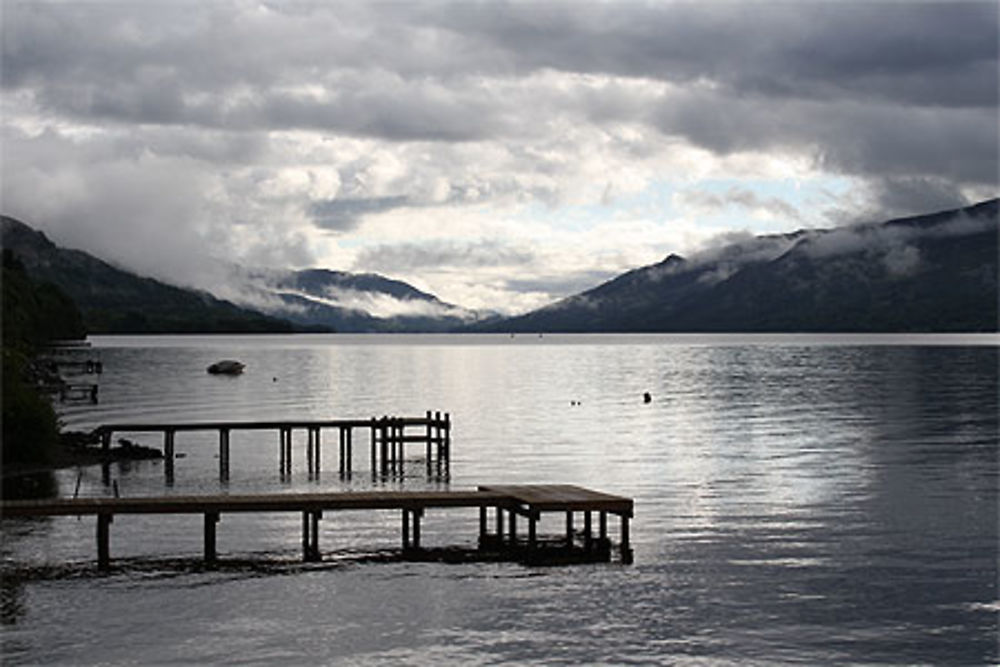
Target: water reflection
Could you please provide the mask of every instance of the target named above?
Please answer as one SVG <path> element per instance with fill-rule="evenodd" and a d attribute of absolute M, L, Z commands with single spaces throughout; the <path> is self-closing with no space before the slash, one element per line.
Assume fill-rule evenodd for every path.
<path fill-rule="evenodd" d="M 269 646 L 307 661 L 418 662 L 439 654 L 451 661 L 678 662 L 691 661 L 901 662 L 996 663 L 997 539 L 998 348 L 800 344 L 795 341 L 717 345 L 663 343 L 654 337 L 604 344 L 593 338 L 564 345 L 547 335 L 542 343 L 420 344 L 363 344 L 247 343 L 233 353 L 249 365 L 237 383 L 217 383 L 204 373 L 205 360 L 219 358 L 224 339 L 151 348 L 107 347 L 102 405 L 69 409 L 66 419 L 83 428 L 113 420 L 361 417 L 449 410 L 455 426 L 451 486 L 464 488 L 482 483 L 575 483 L 636 497 L 635 568 L 567 568 L 527 579 L 491 576 L 516 570 L 460 567 L 362 567 L 234 584 L 203 573 L 206 593 L 151 589 L 138 577 L 129 591 L 98 585 L 62 586 L 59 595 L 32 586 L 32 633 L 47 637 L 62 628 L 39 618 L 69 597 L 80 611 L 66 624 L 101 635 L 86 612 L 119 613 L 124 633 L 172 614 L 189 620 L 149 640 L 163 655 L 177 657 L 177 647 L 207 633 L 248 650 Z M 289 481 L 278 480 L 274 437 L 241 436 L 234 446 L 230 486 L 219 487 L 213 438 L 180 440 L 176 487 L 166 490 L 159 463 L 115 470 L 123 494 L 307 491 L 368 488 L 367 474 L 341 481 L 333 469 L 312 480 L 298 464 Z M 198 551 L 197 525 L 122 520 L 114 525 L 116 558 L 164 557 Z M 298 553 L 295 525 L 280 518 L 226 517 L 220 525 L 220 544 L 236 555 L 268 547 L 277 558 Z M 92 526 L 59 520 L 18 543 L 17 559 L 92 559 Z M 358 549 L 396 541 L 397 516 L 376 523 L 347 515 L 325 517 L 323 543 Z M 107 495 L 97 471 L 85 474 L 82 494 Z M 426 482 L 418 474 L 386 483 L 386 488 L 419 488 Z M 218 659 L 208 649 L 186 661 Z M 473 516 L 451 534 L 475 529 Z M 93 647 L 90 662 L 109 657 Z M 359 446 L 357 470 L 368 470 Z"/>

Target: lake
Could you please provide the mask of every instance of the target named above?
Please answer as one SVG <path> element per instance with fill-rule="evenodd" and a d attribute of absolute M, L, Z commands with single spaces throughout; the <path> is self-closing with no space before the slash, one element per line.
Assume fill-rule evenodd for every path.
<path fill-rule="evenodd" d="M 5 664 L 389 664 L 660 663 L 665 664 L 886 663 L 990 664 L 998 662 L 998 341 L 996 336 L 584 335 L 452 336 L 362 335 L 93 337 L 88 356 L 101 359 L 100 404 L 61 405 L 65 427 L 84 430 L 112 421 L 345 418 L 449 412 L 453 423 L 450 480 L 426 480 L 421 460 L 411 461 L 402 479 L 376 482 L 380 488 L 468 488 L 487 483 L 572 483 L 635 498 L 632 537 L 636 563 L 541 567 L 491 563 L 412 563 L 364 558 L 398 547 L 398 513 L 328 513 L 321 523 L 322 564 L 300 564 L 300 519 L 292 515 L 225 516 L 218 527 L 220 569 L 201 568 L 201 517 L 118 516 L 111 528 L 113 571 L 96 573 L 93 518 L 3 521 L 2 654 Z M 233 433 L 230 481 L 219 483 L 216 434 L 178 435 L 175 481 L 168 487 L 160 460 L 111 466 L 111 477 L 122 495 L 320 491 L 371 488 L 365 437 L 355 449 L 355 476 L 341 481 L 330 433 L 319 480 L 308 478 L 299 433 L 291 480 L 278 477 L 277 434 Z M 473 509 L 467 517 L 427 513 L 424 544 L 473 544 L 478 517 Z M 111 496 L 98 467 L 57 471 L 54 479 L 62 495 Z M 204 368 L 222 358 L 238 358 L 248 366 L 240 377 L 210 376 Z M 136 435 L 133 440 L 160 447 L 159 437 Z"/>

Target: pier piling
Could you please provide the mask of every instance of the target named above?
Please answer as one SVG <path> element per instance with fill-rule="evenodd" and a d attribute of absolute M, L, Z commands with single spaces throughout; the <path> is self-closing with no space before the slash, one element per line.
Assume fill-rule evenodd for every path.
<path fill-rule="evenodd" d="M 105 453 L 109 451 L 115 433 L 162 432 L 167 483 L 172 484 L 175 470 L 175 434 L 180 431 L 217 431 L 219 442 L 219 481 L 228 481 L 232 465 L 231 440 L 232 430 L 278 430 L 279 462 L 279 477 L 285 481 L 293 472 L 294 430 L 306 430 L 305 456 L 308 474 L 315 479 L 321 472 L 322 429 L 338 428 L 338 469 L 343 478 L 351 477 L 353 465 L 353 433 L 355 428 L 368 428 L 370 433 L 370 461 L 373 478 L 403 475 L 406 444 L 423 444 L 427 462 L 428 477 L 432 477 L 435 462 L 439 476 L 447 470 L 450 438 L 450 417 L 446 414 L 427 412 L 424 417 L 385 417 L 366 420 L 322 420 L 261 422 L 241 421 L 177 423 L 119 423 L 102 425 L 95 430 Z"/>

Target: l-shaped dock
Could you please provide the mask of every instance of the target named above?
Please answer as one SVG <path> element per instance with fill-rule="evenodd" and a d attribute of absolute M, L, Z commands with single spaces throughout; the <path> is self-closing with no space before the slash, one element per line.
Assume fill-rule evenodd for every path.
<path fill-rule="evenodd" d="M 322 561 L 319 540 L 319 522 L 325 513 L 353 510 L 401 510 L 402 555 L 418 555 L 422 550 L 420 524 L 426 510 L 479 509 L 479 532 L 477 550 L 525 563 L 562 562 L 605 562 L 611 560 L 612 545 L 608 535 L 608 515 L 618 516 L 620 531 L 619 553 L 621 562 L 629 565 L 633 560 L 628 524 L 633 516 L 633 499 L 571 485 L 484 485 L 472 490 L 394 491 L 390 490 L 294 494 L 74 498 L 0 502 L 0 517 L 96 516 L 97 565 L 102 571 L 111 568 L 110 527 L 116 515 L 165 514 L 201 514 L 204 518 L 204 557 L 208 564 L 218 560 L 216 525 L 224 513 L 296 512 L 302 515 L 303 561 Z M 565 513 L 565 533 L 554 540 L 541 540 L 537 529 L 542 514 Z M 518 535 L 518 517 L 526 521 L 527 533 Z M 583 530 L 575 530 L 574 516 L 582 513 Z M 597 514 L 596 531 L 592 521 Z"/>

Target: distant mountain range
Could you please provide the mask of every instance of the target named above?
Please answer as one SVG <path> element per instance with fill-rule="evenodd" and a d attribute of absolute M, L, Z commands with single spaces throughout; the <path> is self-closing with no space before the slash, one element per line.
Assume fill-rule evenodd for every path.
<path fill-rule="evenodd" d="M 34 279 L 53 283 L 65 291 L 81 309 L 87 329 L 93 333 L 285 332 L 297 331 L 384 332 L 447 331 L 489 316 L 445 303 L 405 283 L 373 274 L 356 274 L 318 269 L 299 271 L 246 271 L 234 267 L 232 284 L 225 291 L 228 301 L 206 292 L 174 286 L 118 268 L 83 251 L 60 248 L 44 235 L 12 217 L 2 217 L 2 247 L 12 250 Z"/>
<path fill-rule="evenodd" d="M 283 332 L 294 331 L 385 332 L 491 331 L 496 332 L 951 332 L 998 331 L 998 199 L 962 209 L 857 226 L 740 238 L 685 258 L 672 254 L 656 264 L 632 270 L 596 287 L 521 316 L 506 318 L 449 304 L 406 283 L 376 275 L 314 269 L 299 271 L 256 271 L 233 267 L 233 280 L 217 294 L 177 287 L 118 268 L 85 252 L 58 247 L 43 234 L 12 218 L 2 217 L 2 246 L 13 251 L 33 279 L 55 283 L 76 302 L 91 333 Z"/>
<path fill-rule="evenodd" d="M 967 208 L 873 224 L 754 237 L 708 250 L 686 259 L 673 254 L 656 264 L 630 271 L 592 289 L 521 316 L 500 320 L 472 328 L 479 331 L 542 332 L 987 332 L 998 331 L 998 200 L 994 199 Z"/>
<path fill-rule="evenodd" d="M 271 315 L 287 319 L 299 326 L 322 326 L 341 332 L 441 332 L 453 330 L 473 322 L 478 322 L 495 315 L 466 309 L 445 302 L 404 282 L 373 274 L 358 274 L 322 269 L 310 269 L 298 271 L 239 271 L 233 278 L 233 283 L 239 286 L 233 300 L 245 306 L 251 306 Z"/>
<path fill-rule="evenodd" d="M 53 283 L 67 294 L 76 304 L 82 313 L 86 329 L 92 333 L 287 332 L 295 330 L 290 322 L 239 307 L 229 302 L 218 299 L 208 293 L 179 288 L 117 268 L 85 252 L 62 248 L 53 243 L 42 233 L 15 219 L 5 216 L 0 219 L 2 234 L 0 238 L 3 248 L 13 252 L 34 280 Z"/>

